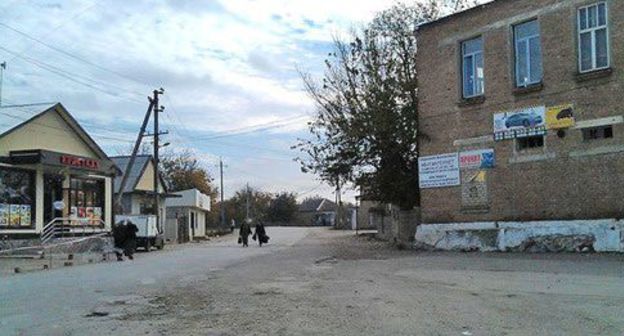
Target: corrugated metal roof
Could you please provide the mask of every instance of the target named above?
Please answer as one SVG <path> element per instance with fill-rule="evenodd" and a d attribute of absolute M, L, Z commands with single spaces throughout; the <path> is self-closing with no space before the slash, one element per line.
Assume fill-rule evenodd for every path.
<path fill-rule="evenodd" d="M 125 193 L 133 192 L 138 180 L 141 176 L 146 166 L 151 159 L 151 155 L 138 155 L 135 160 L 128 177 L 128 179 L 124 188 Z M 111 160 L 121 169 L 122 173 L 125 173 L 127 167 L 131 156 L 119 156 L 117 157 L 111 157 Z M 114 181 L 114 186 L 115 194 L 119 192 L 120 187 L 123 176 L 118 176 Z"/>
<path fill-rule="evenodd" d="M 321 198 L 312 198 L 305 200 L 300 204 L 298 208 L 300 212 L 306 212 L 327 211 L 335 211 L 336 207 L 335 203 L 327 199 Z"/>
<path fill-rule="evenodd" d="M 13 105 L 8 105 L 0 106 L 0 135 L 1 135 L 14 128 L 24 123 L 34 117 L 51 108 L 58 103 L 46 103 L 27 104 Z"/>

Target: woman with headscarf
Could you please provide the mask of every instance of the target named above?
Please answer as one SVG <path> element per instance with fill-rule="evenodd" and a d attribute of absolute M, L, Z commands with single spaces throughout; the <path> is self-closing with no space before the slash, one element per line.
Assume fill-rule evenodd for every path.
<path fill-rule="evenodd" d="M 255 228 L 255 232 L 253 238 L 258 241 L 260 247 L 262 247 L 262 243 L 263 244 L 269 243 L 268 242 L 269 237 L 266 234 L 265 226 L 264 225 L 262 221 L 258 221 Z"/>
<path fill-rule="evenodd" d="M 250 224 L 250 220 L 246 218 L 241 224 L 239 232 L 239 242 L 242 243 L 243 247 L 248 247 L 248 236 L 252 234 Z"/>

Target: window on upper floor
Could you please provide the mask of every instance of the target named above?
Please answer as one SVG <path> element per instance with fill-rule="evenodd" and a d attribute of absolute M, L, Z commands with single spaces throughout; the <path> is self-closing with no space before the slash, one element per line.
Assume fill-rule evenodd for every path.
<path fill-rule="evenodd" d="M 516 87 L 526 87 L 533 84 L 537 84 L 541 82 L 543 73 L 542 64 L 542 57 L 540 35 L 540 28 L 538 20 L 534 20 L 514 26 L 515 65 Z"/>
<path fill-rule="evenodd" d="M 536 148 L 540 148 L 544 147 L 544 137 L 543 135 L 540 135 L 536 136 L 522 137 L 516 139 L 517 151 L 523 151 Z"/>
<path fill-rule="evenodd" d="M 604 69 L 610 67 L 609 50 L 608 25 L 608 11 L 606 2 L 598 2 L 578 9 L 579 69 L 580 73 Z"/>
<path fill-rule="evenodd" d="M 592 140 L 605 139 L 613 138 L 613 128 L 611 124 L 606 126 L 600 126 L 596 127 L 586 128 L 582 130 L 583 136 L 583 140 L 588 141 Z"/>
<path fill-rule="evenodd" d="M 484 91 L 484 73 L 483 50 L 483 42 L 482 37 L 472 39 L 462 42 L 461 46 L 462 54 L 462 80 L 463 98 L 469 98 L 483 95 Z"/>

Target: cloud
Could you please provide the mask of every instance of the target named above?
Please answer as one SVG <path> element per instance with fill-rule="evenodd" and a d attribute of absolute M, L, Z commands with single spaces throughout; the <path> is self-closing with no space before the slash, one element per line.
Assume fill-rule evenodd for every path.
<path fill-rule="evenodd" d="M 39 0 L 36 5 L 26 1 L 12 2 L 11 8 L 1 8 L 4 22 L 65 51 L 76 58 L 60 54 L 1 27 L 2 47 L 57 67 L 65 76 L 50 72 L 0 50 L 0 59 L 9 61 L 3 93 L 7 100 L 22 102 L 61 101 L 111 154 L 128 148 L 127 139 L 135 139 L 152 90 L 162 86 L 167 90 L 161 103 L 167 108 L 160 122 L 172 132 L 167 140 L 176 149 L 192 148 L 207 166 L 219 155 L 231 162 L 232 170 L 226 179 L 238 187 L 247 180 L 273 191 L 311 189 L 317 184 L 313 176 L 300 174 L 298 165 L 290 160 L 288 147 L 299 137 L 305 136 L 306 118 L 313 110 L 312 103 L 303 91 L 297 67 L 318 75 L 323 71 L 323 60 L 332 47 L 332 35 L 347 33 L 352 26 L 368 21 L 375 12 L 390 5 L 394 0 L 295 1 L 287 0 L 168 0 L 163 2 L 114 0 L 94 3 L 87 0 Z M 200 140 L 225 131 L 296 118 L 304 116 L 282 127 L 211 142 Z M 86 64 L 78 59 L 87 60 L 97 66 Z"/>

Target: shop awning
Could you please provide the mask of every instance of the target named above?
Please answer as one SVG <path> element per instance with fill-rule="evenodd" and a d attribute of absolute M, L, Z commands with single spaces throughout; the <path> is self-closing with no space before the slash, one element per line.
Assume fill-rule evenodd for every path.
<path fill-rule="evenodd" d="M 84 157 L 70 154 L 38 149 L 28 150 L 10 151 L 8 156 L 4 156 L 0 157 L 0 162 L 15 165 L 24 165 L 41 164 L 47 166 L 65 167 L 69 169 L 102 174 L 109 176 L 116 176 L 121 175 L 121 170 L 110 160 L 104 160 Z"/>

